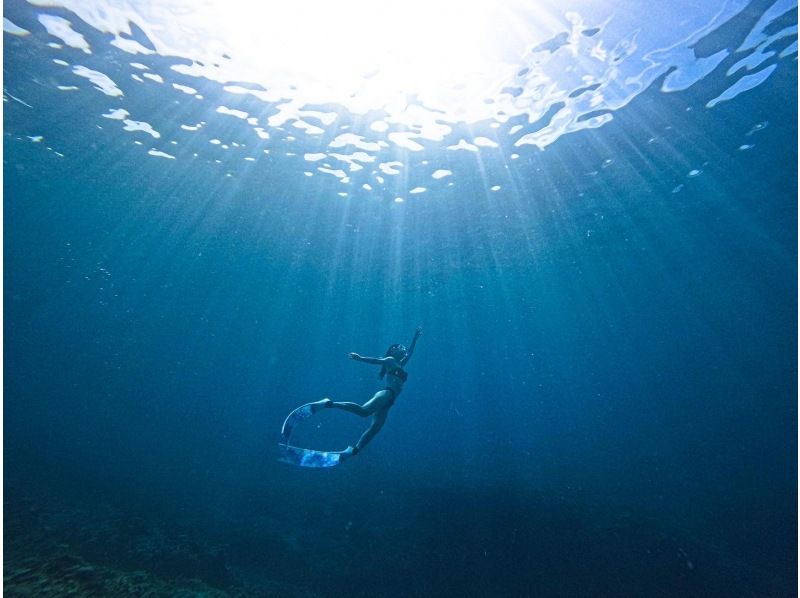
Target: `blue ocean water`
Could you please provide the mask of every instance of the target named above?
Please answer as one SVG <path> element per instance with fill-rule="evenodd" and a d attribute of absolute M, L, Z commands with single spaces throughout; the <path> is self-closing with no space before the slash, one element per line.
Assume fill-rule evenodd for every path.
<path fill-rule="evenodd" d="M 797 594 L 797 11 L 795 1 L 648 5 L 517 5 L 474 15 L 445 2 L 416 15 L 354 2 L 351 15 L 381 17 L 368 29 L 320 4 L 262 12 L 245 2 L 238 17 L 212 3 L 12 2 L 4 2 L 4 579 L 7 595 L 466 596 L 784 596 Z M 280 425 L 292 408 L 325 397 L 362 403 L 383 386 L 374 367 L 347 360 L 348 352 L 381 357 L 390 343 L 409 342 L 417 325 L 423 327 L 404 388 L 378 437 L 356 457 L 330 470 L 295 469 L 277 461 Z M 367 423 L 351 415 L 326 409 L 297 431 L 298 443 L 338 451 L 355 442 Z M 409 44 L 382 48 L 381 38 Z"/>

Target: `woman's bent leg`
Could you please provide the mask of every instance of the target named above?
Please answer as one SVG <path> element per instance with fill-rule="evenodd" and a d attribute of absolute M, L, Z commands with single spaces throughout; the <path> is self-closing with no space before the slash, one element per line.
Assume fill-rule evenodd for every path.
<path fill-rule="evenodd" d="M 351 402 L 330 402 L 327 406 L 333 408 L 338 408 L 353 413 L 362 417 L 366 417 L 382 410 L 383 410 L 391 404 L 393 396 L 390 390 L 380 390 L 373 397 L 362 406 Z"/>
<path fill-rule="evenodd" d="M 394 396 L 391 390 L 384 389 L 375 393 L 373 397 L 363 405 L 364 409 L 370 414 L 374 414 L 387 408 L 391 405 Z"/>
<path fill-rule="evenodd" d="M 359 405 L 355 403 L 349 402 L 332 402 L 329 406 L 332 408 L 337 408 L 360 416 L 361 417 L 365 417 L 370 416 L 372 412 Z"/>
<path fill-rule="evenodd" d="M 375 413 L 372 424 L 363 434 L 357 443 L 354 448 L 358 451 L 364 448 L 381 429 L 385 423 L 388 411 L 386 410 L 382 410 Z"/>

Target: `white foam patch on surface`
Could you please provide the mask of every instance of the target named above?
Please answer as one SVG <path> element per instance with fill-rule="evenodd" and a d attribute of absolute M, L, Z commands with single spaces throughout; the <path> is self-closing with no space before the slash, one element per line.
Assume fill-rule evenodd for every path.
<path fill-rule="evenodd" d="M 319 166 L 317 170 L 324 173 L 330 174 L 338 178 L 343 179 L 347 176 L 343 170 L 339 169 L 335 169 L 327 168 L 323 166 Z"/>
<path fill-rule="evenodd" d="M 120 108 L 116 109 L 110 109 L 108 113 L 101 116 L 108 119 L 117 120 L 124 120 L 131 114 L 127 110 Z"/>
<path fill-rule="evenodd" d="M 248 118 L 249 114 L 243 111 L 234 109 L 230 109 L 225 106 L 219 106 L 215 112 L 228 115 L 244 120 Z"/>
<path fill-rule="evenodd" d="M 479 136 L 473 139 L 475 146 L 495 148 L 499 147 L 497 143 L 488 138 Z"/>
<path fill-rule="evenodd" d="M 164 79 L 159 75 L 154 73 L 151 73 L 147 72 L 142 74 L 142 76 L 149 79 L 159 83 L 163 83 Z"/>
<path fill-rule="evenodd" d="M 798 41 L 796 40 L 779 53 L 779 58 L 785 58 L 794 54 L 798 53 Z"/>
<path fill-rule="evenodd" d="M 345 159 L 344 160 L 340 159 L 340 161 L 345 161 L 348 165 L 350 173 L 359 171 L 363 169 L 363 166 L 354 161 L 349 160 Z"/>
<path fill-rule="evenodd" d="M 328 156 L 323 153 L 307 153 L 303 156 L 306 161 L 313 162 L 319 161 L 326 158 Z"/>
<path fill-rule="evenodd" d="M 760 16 L 758 21 L 739 48 L 738 47 L 737 52 L 753 49 L 762 44 L 769 37 L 766 32 L 771 23 L 789 11 L 794 10 L 796 15 L 797 4 L 797 0 L 777 0 Z"/>
<path fill-rule="evenodd" d="M 399 147 L 413 151 L 422 151 L 425 147 L 413 140 L 413 138 L 419 138 L 421 135 L 405 132 L 394 132 L 388 134 L 387 138 Z"/>
<path fill-rule="evenodd" d="M 409 191 L 409 194 L 417 194 L 421 193 L 426 192 L 427 189 L 424 187 L 415 187 Z"/>
<path fill-rule="evenodd" d="M 441 179 L 445 177 L 453 175 L 452 171 L 444 169 L 439 169 L 435 171 L 431 175 L 433 179 Z"/>
<path fill-rule="evenodd" d="M 85 38 L 79 33 L 73 30 L 70 22 L 66 19 L 57 16 L 45 14 L 41 14 L 38 18 L 39 22 L 43 25 L 49 34 L 62 40 L 67 46 L 81 50 L 88 54 L 92 53 L 89 45 Z"/>
<path fill-rule="evenodd" d="M 165 158 L 168 159 L 175 159 L 175 156 L 169 154 L 155 149 L 149 149 L 148 154 L 152 156 Z"/>
<path fill-rule="evenodd" d="M 308 135 L 319 135 L 324 134 L 325 130 L 317 126 L 309 124 L 302 120 L 297 120 L 292 123 L 293 127 L 304 130 Z"/>
<path fill-rule="evenodd" d="M 176 83 L 172 83 L 173 88 L 182 92 L 189 95 L 193 95 L 197 93 L 197 90 L 191 87 L 181 84 Z"/>
<path fill-rule="evenodd" d="M 757 123 L 751 127 L 749 131 L 744 135 L 749 137 L 765 129 L 769 126 L 769 121 L 762 121 Z"/>
<path fill-rule="evenodd" d="M 3 32 L 13 35 L 20 36 L 25 36 L 30 34 L 30 31 L 27 30 L 16 25 L 6 17 L 3 17 Z"/>
<path fill-rule="evenodd" d="M 731 100 L 741 94 L 756 87 L 764 82 L 777 68 L 777 64 L 773 64 L 752 75 L 747 75 L 741 78 L 721 94 L 707 103 L 706 107 L 711 108 L 721 102 Z"/>
<path fill-rule="evenodd" d="M 62 91 L 74 91 L 79 90 L 79 87 L 75 86 L 70 86 L 58 85 L 57 88 L 58 89 Z"/>
<path fill-rule="evenodd" d="M 333 152 L 328 155 L 333 158 L 348 164 L 351 172 L 355 172 L 363 169 L 363 166 L 358 162 L 373 163 L 377 158 L 364 152 L 355 152 L 351 154 L 342 154 Z"/>
<path fill-rule="evenodd" d="M 759 46 L 753 53 L 747 55 L 729 68 L 726 74 L 730 76 L 735 74 L 739 71 L 744 69 L 748 71 L 752 71 L 756 69 L 766 61 L 775 55 L 775 51 L 764 51 L 763 46 Z"/>
<path fill-rule="evenodd" d="M 13 95 L 6 90 L 4 88 L 4 95 L 16 102 L 29 108 L 33 108 L 34 107 L 20 98 Z M 4 100 L 5 102 L 5 98 L 4 96 Z"/>
<path fill-rule="evenodd" d="M 195 125 L 186 125 L 184 124 L 180 125 L 180 128 L 187 131 L 191 131 L 193 132 L 199 130 L 202 126 L 201 122 Z"/>
<path fill-rule="evenodd" d="M 334 140 L 330 142 L 329 147 L 334 148 L 344 147 L 351 145 L 366 151 L 379 151 L 382 147 L 380 142 L 366 142 L 363 137 L 352 133 L 344 133 L 337 136 Z"/>
<path fill-rule="evenodd" d="M 118 37 L 116 37 L 109 43 L 112 45 L 127 53 L 138 55 L 136 54 L 149 55 L 154 53 L 152 49 L 147 48 L 137 41 Z"/>
<path fill-rule="evenodd" d="M 460 150 L 465 150 L 474 152 L 478 152 L 478 147 L 462 139 L 456 144 L 454 145 L 447 146 L 447 150 L 455 151 Z"/>
<path fill-rule="evenodd" d="M 715 70 L 719 64 L 731 53 L 727 50 L 722 50 L 711 56 L 703 58 L 696 58 L 694 50 L 687 50 L 686 57 L 682 64 L 672 72 L 668 74 L 661 86 L 661 90 L 665 92 L 674 92 L 686 90 L 693 85 Z"/>
<path fill-rule="evenodd" d="M 388 162 L 379 164 L 379 168 L 384 174 L 391 175 L 396 175 L 400 173 L 399 169 L 404 165 L 398 161 L 392 161 Z"/>
<path fill-rule="evenodd" d="M 312 110 L 302 110 L 297 112 L 302 119 L 315 119 L 325 126 L 329 126 L 335 122 L 338 117 L 337 113 L 329 112 L 324 112 Z"/>
<path fill-rule="evenodd" d="M 136 62 L 131 62 L 130 65 L 135 68 L 141 70 L 149 70 L 148 66 L 144 64 Z"/>
<path fill-rule="evenodd" d="M 93 70 L 81 65 L 77 65 L 72 68 L 72 72 L 76 75 L 87 79 L 94 84 L 94 88 L 108 96 L 117 97 L 125 95 L 108 76 L 98 71 Z"/>
<path fill-rule="evenodd" d="M 275 92 L 271 92 L 267 90 L 255 90 L 236 85 L 225 85 L 223 88 L 225 92 L 236 94 L 245 94 L 252 95 L 266 103 L 276 102 L 282 99 L 281 95 Z M 194 71 L 185 65 L 173 65 L 171 68 L 177 72 L 193 76 L 202 76 L 192 72 Z"/>
<path fill-rule="evenodd" d="M 53 62 L 61 66 L 69 66 L 69 63 L 63 60 L 59 59 L 53 59 Z"/>
<path fill-rule="evenodd" d="M 161 137 L 160 133 L 154 129 L 149 123 L 142 121 L 136 121 L 128 119 L 124 119 L 124 130 L 134 132 L 144 132 L 157 139 Z"/>

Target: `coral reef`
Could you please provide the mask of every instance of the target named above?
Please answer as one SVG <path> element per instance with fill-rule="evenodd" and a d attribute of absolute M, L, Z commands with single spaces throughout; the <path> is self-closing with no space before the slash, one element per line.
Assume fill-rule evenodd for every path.
<path fill-rule="evenodd" d="M 203 597 L 212 598 L 254 596 L 272 596 L 290 598 L 307 597 L 313 595 L 303 589 L 273 580 L 260 580 L 257 584 L 242 581 L 235 568 L 230 565 L 225 546 L 210 544 L 197 530 L 168 522 L 137 516 L 106 506 L 89 510 L 75 506 L 53 496 L 17 497 L 7 491 L 4 506 L 4 595 L 11 597 L 35 597 L 39 598 L 71 596 Z"/>

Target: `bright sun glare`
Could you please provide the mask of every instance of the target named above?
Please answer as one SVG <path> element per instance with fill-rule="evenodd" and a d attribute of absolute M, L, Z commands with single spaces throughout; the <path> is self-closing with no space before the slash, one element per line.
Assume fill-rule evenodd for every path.
<path fill-rule="evenodd" d="M 300 95 L 314 97 L 322 92 L 334 102 L 342 103 L 357 112 L 416 96 L 432 109 L 447 109 L 454 94 L 478 93 L 482 99 L 511 75 L 530 40 L 522 40 L 514 31 L 514 21 L 500 4 L 454 1 L 409 0 L 392 4 L 367 0 L 352 0 L 336 3 L 266 3 L 254 0 L 216 0 L 205 4 L 192 3 L 192 11 L 185 16 L 194 26 L 209 33 L 249 80 L 273 86 L 292 86 Z"/>

